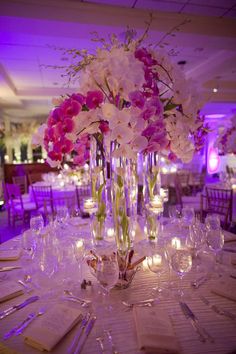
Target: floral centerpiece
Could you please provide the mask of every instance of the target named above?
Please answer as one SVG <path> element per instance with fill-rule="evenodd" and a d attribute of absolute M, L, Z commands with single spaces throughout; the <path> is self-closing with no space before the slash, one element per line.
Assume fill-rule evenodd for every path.
<path fill-rule="evenodd" d="M 144 44 L 147 38 L 148 28 L 142 37 L 136 38 L 134 31 L 127 30 L 124 41 L 120 41 L 116 35 L 111 35 L 108 42 L 101 38 L 101 46 L 97 48 L 94 54 L 84 50 L 71 49 L 68 53 L 72 55 L 74 62 L 68 67 L 67 72 L 70 77 L 78 81 L 79 91 L 69 96 L 63 96 L 53 101 L 55 107 L 50 113 L 46 122 L 35 135 L 34 143 L 42 144 L 46 150 L 48 155 L 47 161 L 52 166 L 60 166 L 66 154 L 72 154 L 74 163 L 80 166 L 89 159 L 89 143 L 92 136 L 103 148 L 103 156 L 107 158 L 119 159 L 119 165 L 115 162 L 110 165 L 115 167 L 115 181 L 112 190 L 114 196 L 113 203 L 113 210 L 114 218 L 118 224 L 117 233 L 118 246 L 122 249 L 125 243 L 129 247 L 128 217 L 126 213 L 127 195 L 132 194 L 129 189 L 132 183 L 127 188 L 127 182 L 131 165 L 126 161 L 135 161 L 137 153 L 162 155 L 172 160 L 179 159 L 186 163 L 192 159 L 194 153 L 201 145 L 203 141 L 199 137 L 204 129 L 204 121 L 198 117 L 199 101 L 196 91 L 190 81 L 186 80 L 184 74 L 177 65 L 173 64 L 169 56 L 161 49 L 156 51 L 153 46 Z"/>
<path fill-rule="evenodd" d="M 236 116 L 234 116 L 231 120 L 231 127 L 227 129 L 224 129 L 222 133 L 220 135 L 216 143 L 216 145 L 220 150 L 222 153 L 226 154 L 231 153 L 236 155 Z"/>

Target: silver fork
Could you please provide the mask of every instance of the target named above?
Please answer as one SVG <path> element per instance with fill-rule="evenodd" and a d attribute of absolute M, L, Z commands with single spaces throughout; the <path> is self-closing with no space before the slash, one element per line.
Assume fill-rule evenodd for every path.
<path fill-rule="evenodd" d="M 133 308 L 135 306 L 141 306 L 139 307 L 146 306 L 151 307 L 153 304 L 155 300 L 156 299 L 148 299 L 146 300 L 142 300 L 131 303 L 130 303 L 126 301 L 122 301 L 122 304 L 127 307 L 129 308 Z"/>
<path fill-rule="evenodd" d="M 229 311 L 222 309 L 219 307 L 210 303 L 210 301 L 206 298 L 204 296 L 200 295 L 200 298 L 203 302 L 204 303 L 215 312 L 220 315 L 222 315 L 231 319 L 232 320 L 236 320 L 236 315 L 232 313 Z"/>
<path fill-rule="evenodd" d="M 111 333 L 109 330 L 104 330 L 104 333 L 107 335 L 109 343 L 110 343 L 112 354 L 118 354 L 120 353 L 116 350 L 113 340 Z"/>

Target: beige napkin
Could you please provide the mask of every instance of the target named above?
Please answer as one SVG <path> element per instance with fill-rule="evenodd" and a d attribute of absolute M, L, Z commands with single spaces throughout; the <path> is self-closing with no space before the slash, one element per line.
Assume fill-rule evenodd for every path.
<path fill-rule="evenodd" d="M 14 249 L 12 250 L 0 250 L 0 261 L 12 261 L 17 260 L 19 259 L 21 254 L 21 250 L 19 249 Z"/>
<path fill-rule="evenodd" d="M 29 326 L 24 332 L 23 336 L 26 343 L 31 346 L 42 351 L 48 351 L 52 350 L 55 345 L 70 331 L 75 324 L 81 320 L 82 314 L 80 310 L 66 306 L 67 305 L 57 304 L 48 310 L 44 315 L 40 317 Z"/>
<path fill-rule="evenodd" d="M 236 281 L 233 279 L 223 279 L 211 286 L 211 292 L 212 292 L 223 297 L 236 301 Z"/>
<path fill-rule="evenodd" d="M 179 343 L 176 336 L 171 323 L 168 315 L 164 312 L 156 308 L 150 307 L 134 307 L 133 312 L 136 328 L 139 349 L 145 351 L 145 353 L 166 354 L 177 354 L 181 352 Z"/>
<path fill-rule="evenodd" d="M 13 281 L 10 281 L 6 282 L 1 282 L 0 291 L 0 303 L 23 294 L 24 292 L 21 285 Z"/>

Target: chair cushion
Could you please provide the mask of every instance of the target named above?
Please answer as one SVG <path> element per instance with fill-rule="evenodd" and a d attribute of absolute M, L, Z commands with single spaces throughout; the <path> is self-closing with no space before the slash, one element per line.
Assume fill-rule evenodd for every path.
<path fill-rule="evenodd" d="M 23 210 L 28 211 L 35 210 L 36 208 L 36 204 L 33 202 L 24 202 L 23 204 Z M 22 210 L 22 208 L 20 204 L 16 204 L 18 205 L 15 205 L 15 210 L 19 211 Z"/>
<path fill-rule="evenodd" d="M 183 204 L 190 203 L 199 204 L 200 206 L 200 196 L 196 195 L 197 196 L 182 196 L 182 200 Z"/>

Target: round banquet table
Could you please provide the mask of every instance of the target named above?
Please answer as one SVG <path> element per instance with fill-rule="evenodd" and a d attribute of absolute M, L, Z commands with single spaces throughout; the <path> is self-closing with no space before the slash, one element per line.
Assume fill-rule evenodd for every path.
<path fill-rule="evenodd" d="M 67 272 L 58 272 L 50 278 L 43 276 L 37 269 L 38 264 L 35 259 L 29 262 L 27 267 L 22 264 L 22 257 L 16 261 L 0 261 L 0 266 L 11 265 L 23 265 L 21 269 L 17 269 L 10 272 L 0 272 L 1 283 L 12 280 L 16 281 L 23 278 L 23 274 L 27 273 L 31 267 L 36 266 L 32 276 L 32 283 L 28 284 L 32 290 L 30 294 L 25 292 L 25 294 L 0 304 L 0 312 L 14 304 L 18 304 L 31 295 L 40 295 L 39 300 L 1 320 L 0 333 L 0 353 L 21 353 L 27 354 L 38 353 L 39 351 L 24 343 L 22 335 L 10 337 L 7 341 L 3 341 L 3 335 L 25 318 L 29 313 L 43 306 L 50 307 L 59 303 L 63 303 L 72 308 L 80 309 L 84 314 L 87 310 L 79 305 L 62 299 L 63 289 L 73 283 L 81 297 L 92 300 L 91 311 L 97 315 L 97 319 L 93 328 L 84 345 L 82 353 L 92 354 L 101 352 L 96 338 L 104 335 L 103 328 L 110 329 L 116 350 L 121 354 L 135 354 L 142 353 L 138 347 L 133 311 L 128 309 L 123 305 L 122 301 L 134 301 L 150 298 L 151 290 L 156 283 L 156 275 L 145 268 L 137 272 L 129 288 L 122 290 L 112 289 L 110 296 L 110 301 L 113 307 L 112 315 L 102 312 L 101 307 L 102 295 L 98 295 L 98 285 L 96 280 L 89 271 L 87 264 L 83 263 L 81 273 L 75 258 L 68 265 Z M 210 302 L 236 314 L 236 302 L 212 293 L 211 288 L 213 283 L 220 280 L 210 279 L 197 290 L 191 289 L 190 282 L 200 276 L 192 269 L 190 273 L 185 276 L 183 281 L 184 287 L 188 294 L 187 302 L 202 324 L 214 338 L 214 343 L 207 342 L 203 343 L 199 341 L 197 334 L 181 311 L 178 301 L 171 296 L 156 302 L 152 305 L 158 310 L 163 310 L 170 316 L 173 327 L 181 347 L 181 354 L 227 354 L 236 349 L 236 322 L 225 317 L 217 314 L 200 300 L 199 294 L 205 295 Z M 57 242 L 61 242 L 64 247 L 82 236 L 89 245 L 90 230 L 89 220 L 74 218 L 69 221 L 66 228 L 62 228 L 60 233 L 56 232 L 52 236 L 52 230 L 48 228 L 44 229 L 41 236 L 39 236 L 38 242 L 47 244 L 47 238 L 52 241 L 56 234 Z M 79 328 L 79 323 L 53 348 L 52 353 L 65 354 Z M 227 276 L 236 270 L 228 260 L 235 253 L 223 252 L 226 261 L 227 278 L 232 284 L 232 292 L 236 285 L 236 279 Z M 0 249 L 21 248 L 22 235 L 1 245 Z M 174 234 L 173 228 L 168 229 L 168 225 L 162 231 L 162 237 L 167 238 Z M 80 290 L 79 281 L 84 279 L 91 280 L 92 285 Z M 174 285 L 177 277 L 173 274 L 162 275 L 162 280 L 171 280 Z M 134 250 L 138 241 L 142 238 L 143 233 L 138 227 L 134 243 Z M 236 240 L 236 236 L 225 231 L 225 241 Z M 112 353 L 109 343 L 105 341 L 105 353 Z M 66 286 L 62 280 L 66 273 L 68 277 L 68 282 Z M 234 242 L 225 243 L 233 247 Z"/>
<path fill-rule="evenodd" d="M 70 185 L 61 187 L 57 185 L 52 185 L 53 200 L 54 199 L 58 199 L 69 198 L 75 196 L 75 192 L 76 188 L 74 185 Z M 29 192 L 30 198 L 33 202 L 34 200 L 34 196 L 33 191 L 31 186 L 29 186 Z M 33 184 L 36 186 L 48 186 L 49 184 L 45 182 L 41 181 L 43 182 L 37 182 Z"/>

